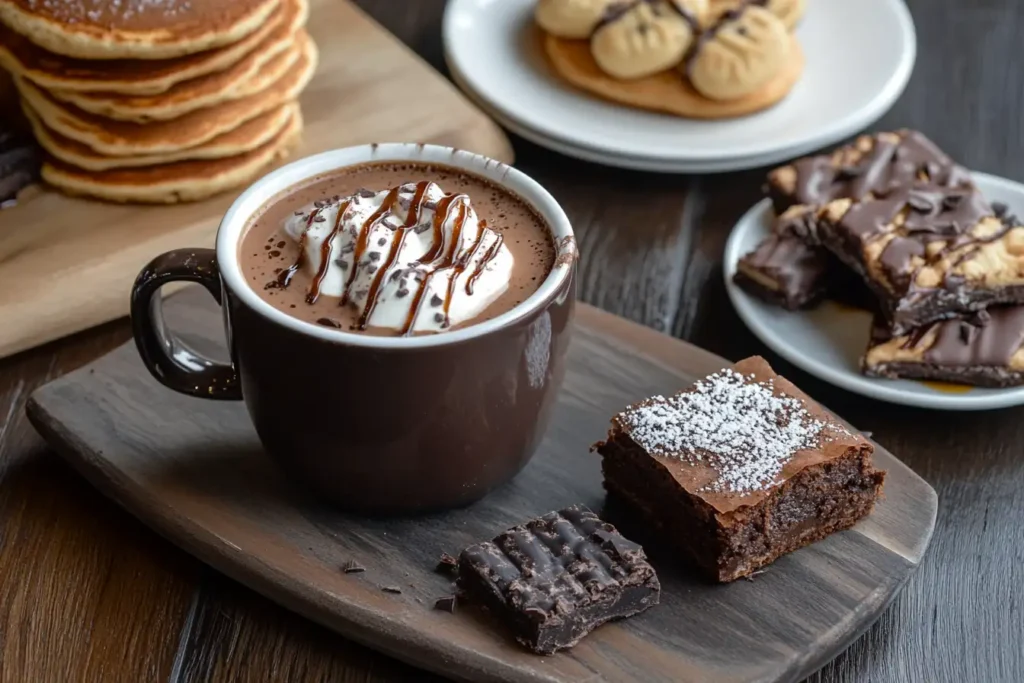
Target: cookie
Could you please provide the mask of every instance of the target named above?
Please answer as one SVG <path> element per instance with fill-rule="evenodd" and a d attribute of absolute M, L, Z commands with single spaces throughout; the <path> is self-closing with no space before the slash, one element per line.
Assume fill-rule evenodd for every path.
<path fill-rule="evenodd" d="M 535 22 L 547 33 L 567 39 L 588 39 L 616 0 L 539 0 L 534 13 Z"/>
<path fill-rule="evenodd" d="M 613 77 L 626 80 L 642 78 L 673 68 L 682 61 L 694 41 L 696 28 L 681 11 L 668 0 L 641 1 L 617 10 L 598 27 L 591 38 L 590 45 L 593 58 L 603 72 Z"/>
<path fill-rule="evenodd" d="M 698 45 L 686 65 L 686 73 L 693 87 L 705 97 L 715 100 L 733 100 L 747 96 L 759 90 L 783 71 L 790 60 L 790 51 L 793 41 L 783 21 L 766 9 L 758 6 L 748 6 L 737 12 L 724 15 L 720 21 L 703 34 Z"/>
<path fill-rule="evenodd" d="M 790 36 L 789 56 L 780 72 L 758 90 L 737 99 L 725 101 L 710 100 L 691 87 L 676 70 L 669 70 L 640 79 L 625 81 L 613 77 L 603 72 L 594 59 L 586 41 L 566 40 L 547 34 L 544 43 L 545 50 L 553 68 L 563 79 L 585 91 L 618 103 L 690 118 L 717 119 L 744 116 L 770 107 L 786 96 L 799 79 L 804 67 L 804 56 L 795 38 Z"/>

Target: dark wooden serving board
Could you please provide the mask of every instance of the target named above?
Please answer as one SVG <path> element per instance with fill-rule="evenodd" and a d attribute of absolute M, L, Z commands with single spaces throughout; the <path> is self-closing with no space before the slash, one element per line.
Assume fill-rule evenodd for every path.
<path fill-rule="evenodd" d="M 881 447 L 876 462 L 889 471 L 885 498 L 859 526 L 780 560 L 755 579 L 718 587 L 704 583 L 638 530 L 662 579 L 662 604 L 638 617 L 601 628 L 568 653 L 539 658 L 520 649 L 493 618 L 471 607 L 450 614 L 431 609 L 436 599 L 451 594 L 451 582 L 433 569 L 441 551 L 453 552 L 539 513 L 581 501 L 600 512 L 604 503 L 598 459 L 587 447 L 604 435 L 609 416 L 631 401 L 650 394 L 670 392 L 728 363 L 703 350 L 586 306 L 580 307 L 564 386 L 552 426 L 536 458 L 514 481 L 467 509 L 415 519 L 375 520 L 343 515 L 304 498 L 264 456 L 242 405 L 187 398 L 160 387 L 144 370 L 131 344 L 36 391 L 27 407 L 33 424 L 85 477 L 147 523 L 212 566 L 286 606 L 353 639 L 424 668 L 468 681 L 796 681 L 841 651 L 878 616 L 920 562 L 933 530 L 938 499 L 930 486 Z M 169 320 L 197 346 L 215 348 L 224 342 L 219 312 L 202 292 L 189 291 L 171 298 L 166 307 Z M 357 560 L 367 571 L 345 575 L 339 568 L 346 560 Z M 402 594 L 383 593 L 381 586 L 400 586 Z"/>

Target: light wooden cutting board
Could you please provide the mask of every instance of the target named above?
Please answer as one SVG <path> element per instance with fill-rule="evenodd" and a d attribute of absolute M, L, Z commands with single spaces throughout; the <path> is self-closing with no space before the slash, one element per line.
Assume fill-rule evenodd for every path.
<path fill-rule="evenodd" d="M 190 246 L 212 246 L 219 219 L 238 192 L 231 192 L 201 203 L 167 207 L 122 206 L 68 197 L 46 190 L 12 208 L 0 212 L 0 357 L 5 356 L 127 314 L 129 290 L 136 274 L 152 257 L 171 249 Z M 498 127 L 470 104 L 450 83 L 384 29 L 345 0 L 313 0 L 308 29 L 318 44 L 321 58 L 317 73 L 301 100 L 306 127 L 303 142 L 290 159 L 338 147 L 373 142 L 426 142 L 450 145 L 512 162 L 510 143 Z"/>

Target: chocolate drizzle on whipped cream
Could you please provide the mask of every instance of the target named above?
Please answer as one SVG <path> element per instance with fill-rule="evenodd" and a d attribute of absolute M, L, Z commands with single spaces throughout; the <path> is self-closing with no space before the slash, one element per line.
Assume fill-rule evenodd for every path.
<path fill-rule="evenodd" d="M 505 268 L 488 287 L 486 295 L 492 298 L 505 290 L 511 265 L 511 256 L 503 246 L 503 236 L 487 228 L 472 209 L 469 196 L 462 194 L 445 194 L 434 182 L 422 181 L 415 184 L 404 184 L 381 193 L 361 192 L 349 197 L 316 202 L 308 214 L 301 210 L 289 221 L 293 226 L 288 232 L 294 237 L 294 224 L 301 220 L 300 254 L 294 263 L 278 275 L 277 286 L 287 288 L 297 270 L 310 266 L 309 259 L 320 257 L 306 297 L 307 304 L 317 303 L 332 267 L 344 272 L 343 286 L 336 292 L 340 305 L 355 305 L 361 310 L 355 329 L 362 331 L 373 325 L 374 315 L 382 303 L 386 286 L 391 286 L 391 303 L 403 311 L 402 322 L 394 325 L 401 336 L 408 336 L 420 330 L 420 314 L 432 288 L 431 302 L 440 298 L 442 313 L 429 316 L 433 330 L 451 327 L 460 279 L 465 297 L 472 297 L 481 278 L 501 256 L 505 262 Z M 403 252 L 411 235 L 422 236 L 430 229 L 430 242 L 413 259 Z M 333 223 L 329 233 L 312 236 L 332 215 Z M 377 198 L 381 202 L 367 217 L 360 217 Z M 472 311 L 490 304 L 488 300 L 467 305 Z M 443 280 L 432 285 L 432 277 L 440 273 Z M 316 252 L 309 240 L 321 240 Z M 403 220 L 398 210 L 406 211 Z M 414 295 L 407 300 L 411 288 Z"/>

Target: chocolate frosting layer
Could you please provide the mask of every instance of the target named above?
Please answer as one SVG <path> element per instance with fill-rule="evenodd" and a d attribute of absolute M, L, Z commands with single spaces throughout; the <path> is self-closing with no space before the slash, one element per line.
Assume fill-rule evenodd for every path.
<path fill-rule="evenodd" d="M 955 320 L 938 324 L 934 344 L 925 351 L 924 358 L 928 362 L 945 365 L 965 365 L 1008 366 L 1013 356 L 1024 343 L 1024 306 L 994 308 L 973 320 Z"/>
<path fill-rule="evenodd" d="M 758 271 L 777 283 L 781 291 L 794 292 L 816 289 L 820 287 L 828 266 L 827 256 L 821 250 L 808 245 L 796 237 L 780 235 L 771 235 L 759 244 L 754 251 L 743 257 L 741 265 L 747 269 Z"/>
<path fill-rule="evenodd" d="M 938 186 L 964 186 L 970 183 L 969 173 L 957 164 L 924 135 L 916 131 L 902 131 L 898 143 L 887 137 L 877 137 L 871 150 L 854 166 L 836 166 L 829 155 L 806 157 L 793 163 L 797 176 L 794 196 L 800 204 L 819 206 L 839 198 L 862 199 L 869 195 L 885 196 L 899 188 L 922 180 Z"/>
<path fill-rule="evenodd" d="M 880 265 L 891 282 L 903 288 L 909 287 L 913 279 L 913 257 L 920 257 L 931 262 L 940 260 L 951 252 L 973 242 L 980 242 L 998 239 L 1010 225 L 1004 222 L 1004 229 L 982 239 L 975 237 L 970 231 L 984 219 L 996 216 L 996 212 L 978 191 L 971 189 L 946 188 L 933 186 L 903 188 L 892 193 L 887 198 L 853 204 L 841 220 L 839 225 L 848 238 L 861 246 L 891 231 L 890 227 L 901 213 L 907 211 L 898 235 L 888 243 L 880 258 Z M 941 249 L 926 258 L 928 244 L 937 241 L 946 242 Z"/>

